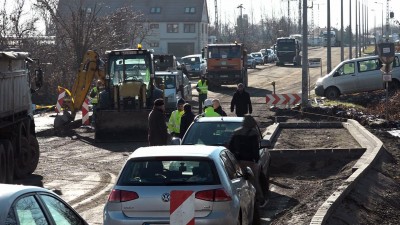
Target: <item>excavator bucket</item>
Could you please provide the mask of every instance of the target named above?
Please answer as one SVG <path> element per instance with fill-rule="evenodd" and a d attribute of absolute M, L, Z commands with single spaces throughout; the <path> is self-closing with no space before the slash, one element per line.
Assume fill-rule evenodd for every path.
<path fill-rule="evenodd" d="M 148 129 L 148 117 L 150 110 L 143 110 L 136 110 L 138 111 L 131 110 L 127 111 L 107 110 L 100 110 L 96 112 L 95 121 L 95 142 L 107 142 L 130 141 L 147 141 Z"/>

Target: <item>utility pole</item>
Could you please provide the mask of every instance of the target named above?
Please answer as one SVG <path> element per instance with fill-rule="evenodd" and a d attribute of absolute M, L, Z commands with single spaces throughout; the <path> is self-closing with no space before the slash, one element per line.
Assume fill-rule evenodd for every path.
<path fill-rule="evenodd" d="M 243 36 L 243 20 L 242 9 L 244 8 L 243 5 L 244 4 L 240 4 L 237 8 L 241 9 L 240 10 L 240 26 L 239 31 L 240 39 L 242 40 L 239 40 L 243 43 L 244 43 Z"/>
<path fill-rule="evenodd" d="M 344 61 L 344 47 L 343 43 L 344 41 L 343 28 L 344 30 L 343 25 L 343 0 L 341 0 L 341 26 L 340 37 L 341 43 L 340 41 L 341 53 L 341 61 Z"/>
<path fill-rule="evenodd" d="M 361 45 L 360 41 L 362 33 L 361 35 L 361 2 L 358 2 L 358 42 L 357 40 L 358 48 L 358 57 L 361 57 Z"/>
<path fill-rule="evenodd" d="M 356 32 L 355 43 L 355 58 L 358 58 L 358 19 L 357 15 L 358 13 L 357 14 L 358 8 L 358 0 L 356 0 L 356 2 L 355 9 L 356 7 L 355 14 L 355 28 Z"/>
<path fill-rule="evenodd" d="M 307 0 L 303 0 L 303 24 L 302 29 L 303 27 L 302 36 L 302 43 L 303 41 L 302 48 L 302 103 L 302 107 L 307 107 L 308 105 L 308 97 L 309 99 L 308 92 L 308 88 L 309 84 L 308 77 L 308 51 L 307 32 L 308 34 L 307 27 Z"/>
<path fill-rule="evenodd" d="M 314 5 L 312 0 L 311 2 L 311 6 L 307 6 L 307 8 L 311 8 L 311 14 L 312 12 L 311 18 L 311 22 L 310 29 L 312 33 L 311 36 L 312 34 L 312 41 L 313 45 L 312 43 L 313 46 L 315 42 L 314 32 L 315 34 L 314 19 Z"/>
<path fill-rule="evenodd" d="M 352 32 L 352 16 L 351 12 L 352 12 L 351 8 L 351 4 L 352 0 L 349 0 L 349 26 L 350 30 L 349 39 L 349 59 L 352 59 L 352 39 L 353 37 Z"/>
<path fill-rule="evenodd" d="M 390 16 L 389 1 L 391 0 L 387 0 L 386 11 L 386 42 L 389 42 L 389 20 Z"/>
<path fill-rule="evenodd" d="M 216 36 L 217 42 L 220 42 L 219 27 L 219 23 L 218 12 L 217 1 L 219 0 L 214 0 L 215 12 L 215 24 Z"/>
<path fill-rule="evenodd" d="M 327 73 L 330 73 L 331 69 L 331 35 L 330 12 L 330 0 L 327 0 Z"/>
<path fill-rule="evenodd" d="M 301 1 L 303 0 L 299 0 L 299 6 L 298 11 L 299 9 L 298 16 L 299 16 L 298 20 L 298 24 L 299 34 L 303 33 L 302 32 L 302 16 Z"/>

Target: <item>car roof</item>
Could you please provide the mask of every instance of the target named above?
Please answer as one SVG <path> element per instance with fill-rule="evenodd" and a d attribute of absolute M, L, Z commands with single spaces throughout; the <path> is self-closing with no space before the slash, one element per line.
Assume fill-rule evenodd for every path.
<path fill-rule="evenodd" d="M 352 62 L 366 60 L 370 59 L 374 59 L 379 58 L 379 55 L 373 55 L 371 56 L 367 56 L 355 58 L 345 60 L 342 62 Z M 400 57 L 400 53 L 395 53 L 395 56 Z"/>
<path fill-rule="evenodd" d="M 142 147 L 135 150 L 129 157 L 129 159 L 135 158 L 156 157 L 173 157 L 177 156 L 184 157 L 199 157 L 212 158 L 212 155 L 218 154 L 226 148 L 222 147 L 215 146 L 195 145 L 170 145 L 168 146 L 160 146 Z"/>
<path fill-rule="evenodd" d="M 201 59 L 201 54 L 195 54 L 191 55 L 188 55 L 181 58 L 181 59 L 195 57 L 200 57 Z"/>
<path fill-rule="evenodd" d="M 15 200 L 17 198 L 21 195 L 28 193 L 35 192 L 45 192 L 54 194 L 54 193 L 44 188 L 33 186 L 16 185 L 6 184 L 0 184 L 0 203 L 1 201 L 0 210 L 0 224 L 3 224 L 4 220 L 7 216 L 8 210 L 12 204 Z"/>
<path fill-rule="evenodd" d="M 196 122 L 241 122 L 243 121 L 243 117 L 199 117 L 199 118 L 194 121 Z"/>

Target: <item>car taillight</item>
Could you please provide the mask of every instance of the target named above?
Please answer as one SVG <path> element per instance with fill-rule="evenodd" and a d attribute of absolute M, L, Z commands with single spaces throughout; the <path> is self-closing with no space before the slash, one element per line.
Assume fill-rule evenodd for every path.
<path fill-rule="evenodd" d="M 195 194 L 195 198 L 202 200 L 209 201 L 217 202 L 222 201 L 229 201 L 232 199 L 224 189 L 213 189 L 211 190 L 200 191 Z"/>
<path fill-rule="evenodd" d="M 127 191 L 123 190 L 113 189 L 110 194 L 108 200 L 110 202 L 124 202 L 134 200 L 139 198 L 138 194 L 135 192 Z"/>

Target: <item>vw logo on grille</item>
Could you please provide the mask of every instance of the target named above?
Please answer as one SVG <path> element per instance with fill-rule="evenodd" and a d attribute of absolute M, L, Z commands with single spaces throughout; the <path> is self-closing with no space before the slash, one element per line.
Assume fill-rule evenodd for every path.
<path fill-rule="evenodd" d="M 170 200 L 170 193 L 165 193 L 163 194 L 162 194 L 161 198 L 163 202 L 169 202 Z"/>

